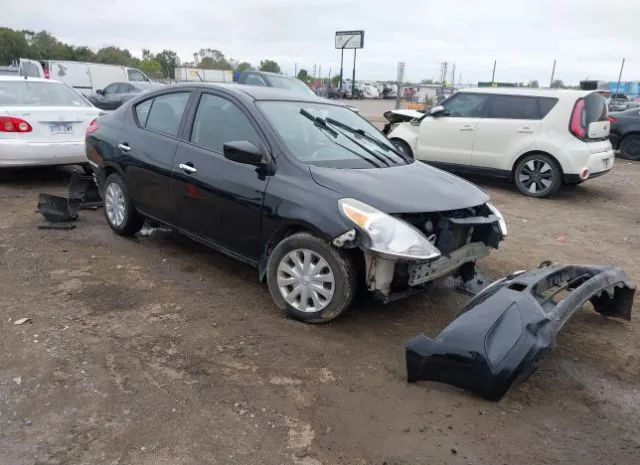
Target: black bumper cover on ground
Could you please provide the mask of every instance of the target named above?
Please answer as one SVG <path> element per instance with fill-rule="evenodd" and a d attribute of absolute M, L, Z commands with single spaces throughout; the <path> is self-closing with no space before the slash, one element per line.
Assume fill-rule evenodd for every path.
<path fill-rule="evenodd" d="M 553 348 L 558 333 L 565 323 L 585 302 L 590 301 L 596 311 L 605 316 L 630 320 L 635 288 L 623 271 L 616 267 L 567 265 L 563 266 L 550 266 L 509 276 L 487 287 L 473 298 L 458 317 L 434 339 L 418 336 L 410 340 L 405 346 L 408 381 L 430 380 L 442 382 L 466 389 L 490 400 L 499 400 L 516 380 L 525 378 L 535 370 L 538 361 Z"/>

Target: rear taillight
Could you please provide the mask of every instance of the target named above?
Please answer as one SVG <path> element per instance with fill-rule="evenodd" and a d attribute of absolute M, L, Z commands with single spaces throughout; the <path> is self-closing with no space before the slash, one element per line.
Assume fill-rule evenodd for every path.
<path fill-rule="evenodd" d="M 85 136 L 88 136 L 92 134 L 97 130 L 99 129 L 99 125 L 97 119 L 94 119 L 89 125 L 86 130 Z"/>
<path fill-rule="evenodd" d="M 26 121 L 20 118 L 14 117 L 10 117 L 0 116 L 0 132 L 21 133 L 26 133 L 32 131 L 32 126 Z"/>
<path fill-rule="evenodd" d="M 610 125 L 611 124 L 615 124 L 617 122 L 617 118 L 613 117 L 614 116 L 609 116 Z"/>
<path fill-rule="evenodd" d="M 46 69 L 43 69 L 44 74 L 44 78 L 46 79 L 50 79 L 50 73 L 48 68 L 44 68 Z"/>
<path fill-rule="evenodd" d="M 575 104 L 571 115 L 569 129 L 572 134 L 579 139 L 584 140 L 587 134 L 585 126 L 583 124 L 583 116 L 585 107 L 585 103 L 584 99 L 580 99 Z"/>

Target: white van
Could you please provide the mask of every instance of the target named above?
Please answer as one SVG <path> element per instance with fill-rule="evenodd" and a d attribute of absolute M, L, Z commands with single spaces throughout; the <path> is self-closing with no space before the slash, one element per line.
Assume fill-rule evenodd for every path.
<path fill-rule="evenodd" d="M 57 80 L 68 84 L 86 96 L 90 95 L 114 82 L 131 81 L 141 81 L 150 82 L 150 78 L 138 69 L 117 65 L 82 62 L 51 60 L 38 60 L 20 59 L 19 74 L 23 76 Z"/>

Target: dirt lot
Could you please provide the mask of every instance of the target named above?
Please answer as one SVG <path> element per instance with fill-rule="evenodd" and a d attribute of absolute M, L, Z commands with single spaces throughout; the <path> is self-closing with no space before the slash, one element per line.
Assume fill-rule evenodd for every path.
<path fill-rule="evenodd" d="M 83 211 L 74 231 L 41 231 L 36 226 L 44 221 L 35 211 L 38 192 L 63 193 L 69 169 L 12 170 L 0 184 L 0 465 L 66 464 L 236 464 L 361 465 L 592 463 L 637 464 L 640 456 L 640 340 L 639 305 L 631 323 L 605 319 L 588 308 L 574 315 L 561 335 L 558 348 L 528 381 L 510 391 L 500 403 L 490 403 L 445 385 L 430 383 L 406 384 L 402 344 L 417 333 L 436 335 L 456 314 L 466 298 L 443 288 L 386 306 L 364 300 L 338 320 L 325 326 L 309 326 L 285 319 L 272 305 L 266 286 L 257 282 L 256 271 L 170 232 L 157 231 L 128 240 L 115 235 L 106 227 L 102 211 Z M 550 259 L 557 262 L 613 264 L 623 267 L 635 282 L 640 282 L 640 165 L 619 160 L 612 173 L 547 200 L 526 199 L 507 184 L 475 180 L 488 190 L 507 218 L 511 234 L 501 248 L 481 264 L 493 278 Z M 13 325 L 21 317 L 33 318 L 33 324 Z"/>

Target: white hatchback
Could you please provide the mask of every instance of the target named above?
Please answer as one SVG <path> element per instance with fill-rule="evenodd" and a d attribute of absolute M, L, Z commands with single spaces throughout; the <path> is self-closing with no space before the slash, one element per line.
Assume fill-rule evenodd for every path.
<path fill-rule="evenodd" d="M 544 197 L 554 193 L 563 184 L 578 184 L 588 179 L 607 173 L 614 164 L 614 152 L 608 139 L 610 126 L 605 98 L 597 92 L 572 90 L 504 88 L 474 88 L 461 90 L 430 111 L 428 115 L 397 125 L 388 136 L 400 150 L 415 158 L 449 171 L 470 174 L 492 175 L 512 179 L 523 194 L 536 197 Z"/>
<path fill-rule="evenodd" d="M 78 92 L 66 84 L 50 80 L 8 76 L 0 76 L 0 167 L 12 167 L 81 164 L 87 163 L 84 144 L 86 129 L 103 112 L 93 106 Z"/>

